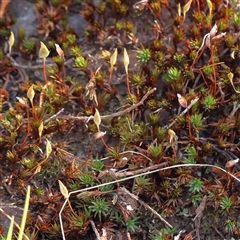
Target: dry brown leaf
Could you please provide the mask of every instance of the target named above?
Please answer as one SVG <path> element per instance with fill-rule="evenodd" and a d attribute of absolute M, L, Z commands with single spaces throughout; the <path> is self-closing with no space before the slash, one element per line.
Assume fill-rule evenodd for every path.
<path fill-rule="evenodd" d="M 5 12 L 5 10 L 10 1 L 11 0 L 2 0 L 0 8 L 0 18 L 2 18 Z"/>
<path fill-rule="evenodd" d="M 210 31 L 210 38 L 211 38 L 215 37 L 216 33 L 217 33 L 218 29 L 217 25 L 215 24 Z"/>
<path fill-rule="evenodd" d="M 94 100 L 97 106 L 98 104 L 96 93 L 96 83 L 95 76 L 92 72 L 91 74 L 91 78 L 89 82 L 86 87 L 86 96 L 89 97 L 90 100 Z"/>
<path fill-rule="evenodd" d="M 60 46 L 57 44 L 55 44 L 56 50 L 58 54 L 60 57 L 64 58 L 64 53 Z"/>
<path fill-rule="evenodd" d="M 232 160 L 228 161 L 225 165 L 225 168 L 228 169 L 236 165 L 239 161 L 239 159 L 234 159 L 236 160 Z"/>

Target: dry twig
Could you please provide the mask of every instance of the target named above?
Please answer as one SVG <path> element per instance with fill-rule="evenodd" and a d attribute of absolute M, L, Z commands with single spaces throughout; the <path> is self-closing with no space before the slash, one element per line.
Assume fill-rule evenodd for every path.
<path fill-rule="evenodd" d="M 94 232 L 96 236 L 96 238 L 97 240 L 101 240 L 100 235 L 97 230 L 95 224 L 91 219 L 90 221 L 91 225 Z"/>
<path fill-rule="evenodd" d="M 199 231 L 201 224 L 201 220 L 203 216 L 203 212 L 205 208 L 207 199 L 207 196 L 205 195 L 202 200 L 199 206 L 196 210 L 195 213 L 196 211 L 196 215 L 194 219 L 193 219 L 196 229 L 197 236 L 198 240 L 200 240 L 200 236 Z"/>
<path fill-rule="evenodd" d="M 111 118 L 118 117 L 125 114 L 126 113 L 130 112 L 140 106 L 144 104 L 144 102 L 148 97 L 150 95 L 158 89 L 154 88 L 153 88 L 145 94 L 139 102 L 121 111 L 114 113 L 108 115 L 102 116 L 101 117 L 102 120 Z M 89 121 L 91 119 L 93 119 L 93 116 L 88 117 L 86 116 L 64 116 L 63 119 L 72 120 Z"/>
<path fill-rule="evenodd" d="M 148 172 L 152 170 L 159 169 L 160 169 L 167 166 L 168 164 L 167 162 L 163 162 L 163 163 L 158 164 L 148 167 L 141 169 L 136 170 L 134 171 L 118 172 L 113 171 L 112 169 L 108 170 L 109 175 L 114 178 L 116 179 L 116 178 L 132 176 L 139 174 Z"/>
<path fill-rule="evenodd" d="M 164 127 L 164 128 L 169 129 L 175 124 L 177 120 L 188 112 L 192 107 L 199 99 L 197 96 L 195 99 L 193 99 L 187 108 L 185 108 L 183 112 L 175 118 L 173 122 L 170 124 Z"/>
<path fill-rule="evenodd" d="M 137 201 L 147 209 L 149 210 L 160 219 L 163 223 L 167 225 L 168 227 L 173 228 L 171 224 L 169 223 L 157 212 L 147 204 L 138 198 L 138 196 L 134 195 L 135 194 L 129 192 L 125 187 L 121 187 L 121 190 L 130 196 Z"/>

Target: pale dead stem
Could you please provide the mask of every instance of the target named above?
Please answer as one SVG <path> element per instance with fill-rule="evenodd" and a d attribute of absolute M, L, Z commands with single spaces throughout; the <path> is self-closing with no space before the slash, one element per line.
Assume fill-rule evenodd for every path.
<path fill-rule="evenodd" d="M 96 236 L 97 240 L 101 240 L 100 234 L 98 232 L 96 228 L 95 223 L 91 220 L 90 219 L 90 223 L 94 232 Z"/>
<path fill-rule="evenodd" d="M 148 97 L 150 95 L 158 89 L 154 88 L 153 88 L 145 94 L 139 102 L 121 111 L 107 115 L 100 116 L 102 120 L 111 118 L 118 117 L 132 111 L 133 110 L 144 104 L 144 102 Z M 93 116 L 87 117 L 89 116 L 63 116 L 60 118 L 70 120 L 76 120 L 88 122 L 89 120 L 93 119 Z"/>
<path fill-rule="evenodd" d="M 153 88 L 143 96 L 141 100 L 137 103 L 121 111 L 107 115 L 101 116 L 101 119 L 110 119 L 116 117 L 118 117 L 125 114 L 126 113 L 130 112 L 135 109 L 144 104 L 144 102 L 148 97 L 150 95 L 158 89 L 154 88 Z M 68 115 L 70 116 L 62 116 L 59 118 L 66 120 L 77 120 L 87 122 L 95 117 L 91 116 L 74 116 Z M 53 115 L 49 118 L 44 121 L 44 123 L 47 123 L 52 120 L 58 117 L 64 110 L 64 108 L 63 108 L 55 114 Z"/>
<path fill-rule="evenodd" d="M 148 172 L 155 169 L 160 169 L 167 166 L 168 164 L 167 162 L 163 162 L 163 163 L 158 164 L 148 167 L 141 169 L 140 169 L 133 171 L 120 172 L 116 172 L 115 169 L 113 169 L 107 170 L 107 172 L 110 176 L 114 178 L 114 179 L 122 177 L 135 176 L 138 174 L 145 173 L 143 172 Z"/>

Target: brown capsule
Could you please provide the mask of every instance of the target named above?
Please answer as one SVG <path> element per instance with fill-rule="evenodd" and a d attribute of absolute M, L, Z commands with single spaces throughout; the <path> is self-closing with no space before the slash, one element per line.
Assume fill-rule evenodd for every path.
<path fill-rule="evenodd" d="M 106 133 L 106 131 L 104 132 L 99 131 L 94 135 L 94 139 L 97 140 L 103 137 Z"/>
<path fill-rule="evenodd" d="M 141 11 L 143 10 L 148 2 L 148 0 L 142 0 L 138 2 L 136 2 L 133 6 L 133 8 Z"/>
<path fill-rule="evenodd" d="M 216 34 L 218 30 L 218 28 L 216 24 L 215 24 L 210 31 L 210 38 L 213 38 Z"/>
<path fill-rule="evenodd" d="M 60 46 L 57 44 L 55 44 L 56 50 L 58 54 L 60 57 L 64 58 L 64 53 Z"/>
<path fill-rule="evenodd" d="M 178 101 L 180 105 L 184 108 L 187 108 L 188 104 L 187 105 L 187 101 L 184 97 L 177 93 Z"/>
<path fill-rule="evenodd" d="M 228 169 L 234 166 L 239 162 L 239 158 L 237 159 L 228 161 L 225 165 L 225 168 Z"/>

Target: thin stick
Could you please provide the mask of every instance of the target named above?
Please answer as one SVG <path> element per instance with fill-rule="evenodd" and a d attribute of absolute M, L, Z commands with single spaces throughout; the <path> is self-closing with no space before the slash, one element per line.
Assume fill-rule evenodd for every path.
<path fill-rule="evenodd" d="M 77 219 L 78 217 L 78 216 L 74 211 L 69 200 L 69 198 L 67 198 L 69 206 L 73 214 Z"/>
<path fill-rule="evenodd" d="M 65 62 L 65 58 L 63 58 L 63 78 L 64 82 L 66 79 L 66 75 Z"/>
<path fill-rule="evenodd" d="M 155 91 L 158 89 L 154 88 L 153 88 L 143 96 L 143 97 L 138 103 L 131 106 L 130 107 L 118 112 L 103 116 L 101 116 L 101 120 L 106 119 L 117 117 L 125 114 L 144 104 L 144 102 L 148 97 L 150 95 Z M 92 117 L 94 116 L 62 116 L 61 119 L 70 120 L 77 120 L 87 122 L 94 118 Z M 48 119 L 44 121 L 46 123 L 53 119 L 54 118 L 61 113 L 65 109 L 61 109 L 59 112 L 52 116 Z M 43 92 L 41 92 L 40 103 L 40 108 L 43 102 Z M 46 85 L 42 88 L 46 88 L 47 85 Z"/>
<path fill-rule="evenodd" d="M 112 169 L 108 170 L 110 176 L 111 176 L 116 179 L 116 178 L 132 176 L 135 176 L 142 173 L 148 172 L 155 169 L 159 169 L 167 166 L 168 164 L 167 162 L 163 162 L 163 163 L 158 164 L 148 167 L 141 169 L 139 169 L 134 171 L 120 172 L 115 172 L 110 170 Z"/>
<path fill-rule="evenodd" d="M 190 68 L 194 68 L 193 67 L 196 63 L 202 54 L 205 49 L 206 48 L 205 43 L 207 37 L 210 37 L 210 35 L 208 32 L 203 38 L 201 47 L 199 49 L 197 52 L 196 58 L 194 60 Z"/>
<path fill-rule="evenodd" d="M 44 121 L 44 123 L 48 123 L 49 122 L 55 118 L 59 115 L 64 111 L 64 108 L 63 108 L 60 110 L 55 114 L 50 117 Z"/>
<path fill-rule="evenodd" d="M 216 73 L 216 69 L 214 63 L 215 63 L 214 60 L 214 55 L 213 46 L 212 44 L 210 49 L 211 55 L 211 61 L 213 65 L 213 77 L 214 89 L 213 94 L 215 98 L 216 96 L 217 84 Z"/>
<path fill-rule="evenodd" d="M 95 224 L 91 219 L 90 221 L 91 225 L 94 232 L 96 236 L 97 240 L 101 240 L 100 235 L 97 230 Z"/>
<path fill-rule="evenodd" d="M 139 152 L 134 151 L 130 150 L 126 150 L 128 151 L 124 151 L 118 154 L 123 155 L 129 153 L 143 156 L 145 158 L 151 162 L 152 162 L 152 159 L 151 159 L 145 155 Z M 110 158 L 110 157 L 109 158 L 108 156 L 103 158 L 100 160 L 106 160 Z"/>
<path fill-rule="evenodd" d="M 144 102 L 148 97 L 150 95 L 158 89 L 154 88 L 153 88 L 143 96 L 141 100 L 137 103 L 131 106 L 130 107 L 118 112 L 110 114 L 110 115 L 101 116 L 101 120 L 106 119 L 117 117 L 129 112 L 144 104 Z M 86 121 L 90 121 L 88 120 L 93 119 L 93 116 L 89 117 L 85 116 L 66 116 L 62 118 L 64 119 L 75 120 Z"/>
<path fill-rule="evenodd" d="M 110 149 L 105 141 L 103 137 L 101 137 L 102 142 L 107 149 L 109 152 L 110 150 Z"/>
<path fill-rule="evenodd" d="M 6 89 L 8 84 L 10 80 L 10 73 L 7 73 L 5 82 L 2 88 L 5 89 Z"/>
<path fill-rule="evenodd" d="M 188 112 L 191 108 L 199 99 L 198 97 L 194 99 L 193 99 L 187 108 L 185 108 L 183 112 L 175 118 L 173 122 L 171 124 L 164 126 L 165 129 L 169 129 L 170 128 L 175 124 L 177 120 Z"/>
<path fill-rule="evenodd" d="M 124 192 L 128 194 L 130 196 L 137 201 L 147 209 L 149 210 L 155 215 L 163 222 L 169 227 L 172 228 L 174 227 L 169 223 L 157 212 L 147 204 L 141 200 L 135 195 L 134 194 L 129 192 L 125 187 L 121 187 L 120 189 Z"/>
<path fill-rule="evenodd" d="M 129 75 L 127 71 L 126 76 L 127 86 L 129 98 L 131 95 L 130 87 L 129 80 Z"/>

